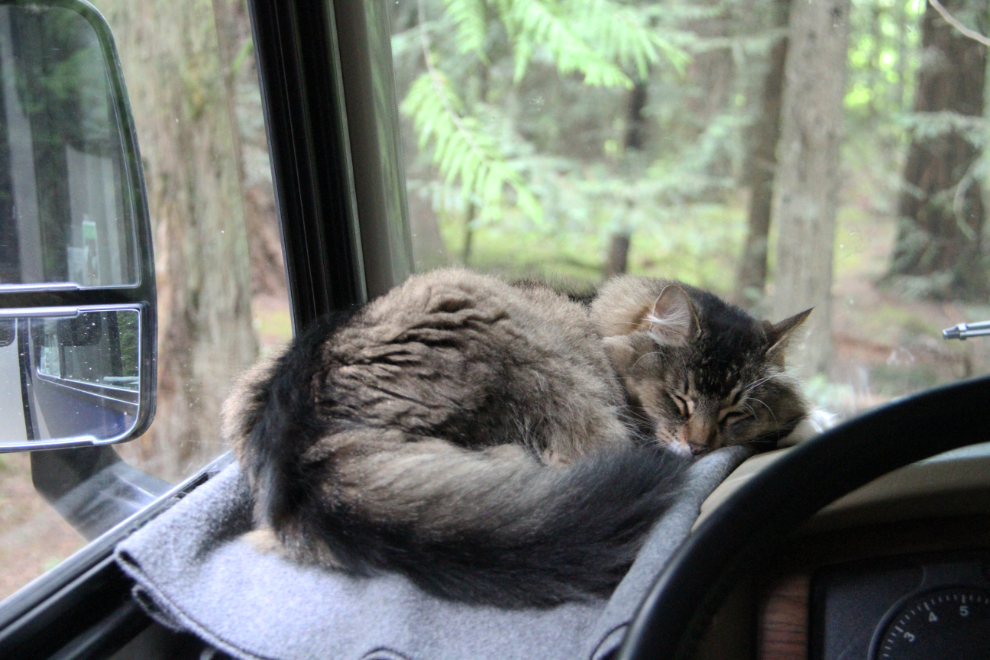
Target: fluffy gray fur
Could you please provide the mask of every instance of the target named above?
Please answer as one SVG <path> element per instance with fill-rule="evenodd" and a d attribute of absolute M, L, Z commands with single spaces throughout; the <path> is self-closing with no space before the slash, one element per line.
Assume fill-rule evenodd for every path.
<path fill-rule="evenodd" d="M 681 447 L 667 437 L 669 409 L 647 403 L 647 381 L 666 382 L 672 364 L 679 373 L 697 367 L 687 349 L 715 327 L 701 321 L 706 311 L 679 284 L 660 306 L 667 283 L 625 277 L 607 286 L 590 309 L 540 285 L 516 286 L 460 269 L 421 274 L 353 313 L 329 318 L 303 333 L 280 355 L 248 372 L 224 407 L 224 430 L 253 486 L 260 543 L 293 559 L 363 575 L 398 569 L 429 591 L 454 599 L 512 607 L 542 606 L 609 593 L 631 563 L 649 526 L 668 507 L 685 463 L 661 447 Z M 780 344 L 775 327 L 750 319 L 764 343 Z M 774 362 L 774 351 L 758 342 L 764 362 Z M 801 415 L 796 404 L 785 425 Z M 683 436 L 692 449 L 699 445 L 694 437 Z M 772 375 L 787 390 L 781 371 Z"/>

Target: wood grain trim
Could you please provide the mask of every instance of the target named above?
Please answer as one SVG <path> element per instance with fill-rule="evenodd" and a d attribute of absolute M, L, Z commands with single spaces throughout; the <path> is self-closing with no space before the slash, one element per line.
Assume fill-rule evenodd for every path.
<path fill-rule="evenodd" d="M 774 579 L 763 593 L 758 610 L 757 625 L 757 652 L 756 656 L 758 660 L 807 660 L 808 652 L 808 626 L 809 616 L 808 609 L 811 574 L 802 572 L 784 575 Z"/>
<path fill-rule="evenodd" d="M 886 522 L 846 529 L 798 536 L 785 543 L 773 562 L 772 573 L 757 578 L 756 599 L 756 660 L 808 660 L 810 615 L 809 608 L 811 575 L 820 566 L 899 555 L 990 548 L 990 517 L 983 515 L 964 515 L 944 518 Z"/>

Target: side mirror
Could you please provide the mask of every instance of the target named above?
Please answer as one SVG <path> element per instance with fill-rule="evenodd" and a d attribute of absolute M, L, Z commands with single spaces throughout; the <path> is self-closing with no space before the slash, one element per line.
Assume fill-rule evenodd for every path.
<path fill-rule="evenodd" d="M 94 7 L 80 0 L 0 0 L 0 452 L 97 445 L 126 441 L 144 432 L 153 420 L 155 403 L 156 292 L 150 223 L 138 147 L 121 69 L 108 24 Z"/>

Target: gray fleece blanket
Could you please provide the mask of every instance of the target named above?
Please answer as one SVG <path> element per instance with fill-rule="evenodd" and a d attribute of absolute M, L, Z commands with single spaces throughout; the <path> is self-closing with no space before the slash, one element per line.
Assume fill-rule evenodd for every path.
<path fill-rule="evenodd" d="M 392 574 L 369 578 L 354 578 L 334 572 L 293 564 L 277 556 L 259 553 L 239 538 L 252 528 L 250 494 L 236 464 L 228 467 L 117 547 L 119 565 L 135 580 L 134 595 L 153 618 L 173 629 L 190 632 L 235 658 L 282 660 L 323 659 L 386 660 L 489 659 L 506 660 L 520 658 L 600 660 L 618 647 L 639 604 L 656 577 L 688 534 L 707 496 L 749 453 L 735 446 L 714 452 L 691 465 L 685 487 L 670 510 L 659 520 L 632 568 L 609 600 L 566 604 L 552 609 L 509 611 L 450 602 L 426 595 L 401 576 Z"/>

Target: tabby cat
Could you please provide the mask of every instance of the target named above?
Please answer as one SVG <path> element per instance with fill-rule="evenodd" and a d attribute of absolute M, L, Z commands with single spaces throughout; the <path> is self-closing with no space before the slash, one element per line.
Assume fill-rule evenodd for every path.
<path fill-rule="evenodd" d="M 456 600 L 510 607 L 543 606 L 608 594 L 629 567 L 653 521 L 670 505 L 689 455 L 730 444 L 772 442 L 791 431 L 806 416 L 807 404 L 782 366 L 785 344 L 808 311 L 774 325 L 756 320 L 706 292 L 675 282 L 625 277 L 607 283 L 589 308 L 541 285 L 518 285 L 462 270 L 444 270 L 417 276 L 358 310 L 324 319 L 299 335 L 283 353 L 248 372 L 224 407 L 224 431 L 249 479 L 255 502 L 255 543 L 295 560 L 366 576 L 386 569 L 402 572 L 427 591 Z"/>

